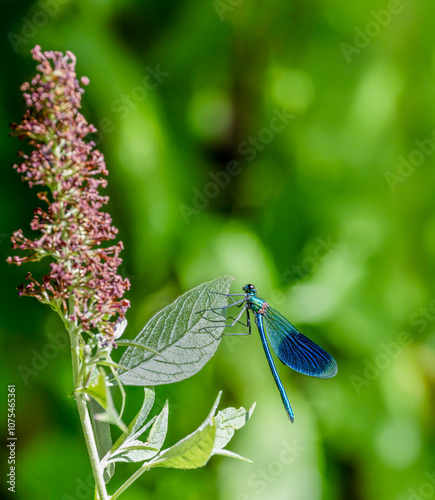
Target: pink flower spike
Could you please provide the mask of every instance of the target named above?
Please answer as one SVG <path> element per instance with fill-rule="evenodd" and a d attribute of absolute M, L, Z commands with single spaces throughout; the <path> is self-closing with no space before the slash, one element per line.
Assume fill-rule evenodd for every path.
<path fill-rule="evenodd" d="M 51 259 L 50 270 L 40 283 L 29 274 L 29 283 L 18 288 L 20 295 L 35 296 L 38 300 L 56 305 L 61 304 L 65 318 L 81 324 L 82 330 L 94 334 L 103 334 L 108 342 L 114 344 L 115 330 L 125 316 L 129 303 L 123 296 L 130 286 L 129 281 L 118 275 L 117 270 L 122 261 L 118 256 L 123 247 L 121 241 L 116 245 L 102 248 L 100 244 L 114 239 L 118 231 L 113 225 L 110 215 L 99 210 L 108 202 L 108 197 L 100 194 L 98 189 L 106 187 L 108 173 L 102 153 L 95 149 L 95 144 L 84 140 L 87 134 L 96 132 L 96 128 L 88 123 L 80 111 L 83 91 L 75 72 L 76 57 L 69 50 L 65 54 L 53 51 L 42 52 L 38 45 L 31 50 L 34 60 L 40 63 L 37 67 L 39 73 L 28 83 L 23 84 L 21 88 L 28 108 L 20 124 L 12 124 L 13 134 L 27 141 L 34 149 L 30 155 L 21 155 L 22 163 L 13 165 L 30 187 L 43 184 L 48 189 L 38 194 L 38 198 L 47 204 L 46 209 L 36 208 L 30 229 L 38 233 L 33 240 L 26 238 L 21 230 L 16 231 L 11 238 L 14 249 L 24 250 L 28 255 L 8 257 L 7 262 L 19 265 L 47 257 Z M 81 77 L 81 85 L 89 85 L 89 78 Z"/>

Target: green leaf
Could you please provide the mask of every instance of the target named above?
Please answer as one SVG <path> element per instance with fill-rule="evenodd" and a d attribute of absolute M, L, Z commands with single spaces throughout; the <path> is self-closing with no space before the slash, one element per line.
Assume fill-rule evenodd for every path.
<path fill-rule="evenodd" d="M 104 370 L 100 367 L 99 374 L 94 383 L 83 389 L 76 390 L 78 391 L 76 392 L 88 394 L 105 410 L 101 413 L 94 414 L 94 419 L 118 426 L 123 432 L 128 432 L 127 428 L 120 418 L 116 410 Z"/>
<path fill-rule="evenodd" d="M 139 412 L 130 424 L 129 429 L 131 428 L 131 433 L 133 438 L 139 437 L 144 431 L 143 425 L 151 410 L 153 406 L 155 398 L 155 390 L 148 388 L 144 388 L 144 401 L 142 406 Z"/>
<path fill-rule="evenodd" d="M 246 458 L 236 453 L 226 449 L 222 449 L 217 451 L 213 451 L 213 455 L 225 456 L 226 457 L 236 459 L 250 463 L 252 463 L 252 460 Z"/>
<path fill-rule="evenodd" d="M 236 430 L 244 426 L 252 414 L 255 407 L 255 403 L 248 412 L 243 408 L 228 408 L 221 411 L 215 416 L 216 410 L 220 400 L 221 392 L 220 392 L 208 416 L 201 426 L 191 434 L 170 448 L 163 451 L 148 463 L 143 465 L 148 468 L 153 467 L 163 467 L 170 468 L 191 469 L 204 466 L 213 455 L 218 454 L 250 462 L 250 460 L 222 448 L 230 441 Z"/>
<path fill-rule="evenodd" d="M 238 409 L 232 407 L 219 411 L 215 418 L 216 426 L 216 436 L 213 453 L 217 453 L 229 443 L 235 432 L 246 424 L 252 415 L 255 408 L 255 402 L 248 412 L 242 407 Z"/>
<path fill-rule="evenodd" d="M 95 419 L 95 415 L 104 409 L 91 397 L 88 405 L 90 413 L 92 417 L 91 421 L 94 432 L 95 439 L 100 460 L 109 452 L 112 446 L 112 442 L 110 429 L 110 425 L 106 422 L 102 422 Z M 105 483 L 108 483 L 113 475 L 115 470 L 115 464 L 111 464 L 110 466 L 104 469 L 104 477 Z"/>
<path fill-rule="evenodd" d="M 153 425 L 148 436 L 146 444 L 156 449 L 160 450 L 163 445 L 164 441 L 166 437 L 168 426 L 168 418 L 169 414 L 168 407 L 168 403 L 167 400 L 162 411 L 155 420 Z"/>
<path fill-rule="evenodd" d="M 192 469 L 204 466 L 210 458 L 213 447 L 215 435 L 215 425 L 213 420 L 207 421 L 194 432 L 158 456 L 158 461 L 152 466 L 156 467 L 160 467 L 182 469 Z"/>
<path fill-rule="evenodd" d="M 212 308 L 222 307 L 228 304 L 227 297 L 210 292 L 228 293 L 233 277 L 222 277 L 199 286 L 181 296 L 171 304 L 160 311 L 150 320 L 134 341 L 152 352 L 136 347 L 128 347 L 119 363 L 130 370 L 120 373 L 120 379 L 124 385 L 139 385 L 150 386 L 178 382 L 195 374 L 211 359 L 220 343 L 223 328 L 222 324 L 213 323 L 212 320 L 216 321 L 216 314 L 204 310 Z"/>
<path fill-rule="evenodd" d="M 205 465 L 211 456 L 216 434 L 214 416 L 221 397 L 222 391 L 220 391 L 208 416 L 198 429 L 171 447 L 163 451 L 155 458 L 150 462 L 146 463 L 147 467 L 163 467 L 168 468 L 191 469 L 201 467 Z"/>
<path fill-rule="evenodd" d="M 107 463 L 120 462 L 141 462 L 149 460 L 158 454 L 162 446 L 166 436 L 168 424 L 168 403 L 166 402 L 164 407 L 159 415 L 137 431 L 136 434 L 129 436 L 121 446 L 107 459 Z M 146 443 L 134 438 L 144 431 L 144 427 L 148 427 L 152 423 L 153 423 Z"/>
<path fill-rule="evenodd" d="M 256 405 L 255 402 L 247 412 L 243 407 L 238 409 L 230 407 L 223 410 L 218 413 L 215 418 L 216 430 L 216 436 L 212 455 L 221 455 L 249 462 L 253 462 L 252 461 L 235 453 L 223 448 L 229 443 L 235 432 L 236 431 L 245 425 L 252 415 Z"/>
<path fill-rule="evenodd" d="M 94 375 L 91 377 L 92 383 L 83 389 L 78 389 L 76 392 L 88 394 L 90 396 L 104 409 L 106 409 L 108 404 L 108 394 L 106 388 L 106 378 L 104 370 L 102 368 L 93 371 Z"/>
<path fill-rule="evenodd" d="M 116 462 L 130 463 L 137 462 L 143 462 L 152 458 L 158 454 L 160 450 L 151 447 L 139 440 L 135 440 L 123 446 L 114 454 L 110 456 L 110 458 L 106 459 L 104 464 L 107 470 L 110 466 L 112 464 Z"/>
<path fill-rule="evenodd" d="M 127 431 L 121 435 L 110 450 L 110 455 L 112 455 L 122 446 L 124 442 L 128 440 L 132 441 L 136 439 L 152 424 L 152 420 L 147 423 L 148 424 L 143 425 L 151 410 L 154 403 L 155 395 L 155 390 L 148 388 L 144 388 L 144 400 L 141 408 L 135 417 L 129 425 Z"/>

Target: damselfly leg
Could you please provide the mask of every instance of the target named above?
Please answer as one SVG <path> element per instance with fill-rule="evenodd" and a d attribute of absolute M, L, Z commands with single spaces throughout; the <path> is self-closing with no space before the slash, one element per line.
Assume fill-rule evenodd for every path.
<path fill-rule="evenodd" d="M 220 327 L 227 328 L 234 327 L 237 323 L 249 328 L 249 333 L 223 333 L 222 335 L 236 336 L 237 335 L 249 335 L 251 332 L 251 327 L 248 309 L 246 303 L 246 295 L 238 293 L 232 294 L 226 294 L 218 292 L 214 292 L 210 291 L 210 293 L 227 296 L 231 301 L 231 303 L 225 306 L 208 308 L 197 312 L 198 314 L 202 314 L 206 312 L 211 312 L 219 316 L 219 319 L 213 319 L 209 318 L 206 320 L 212 323 L 214 327 Z M 240 307 L 242 308 L 236 317 L 232 316 L 225 317 L 223 312 L 234 306 Z M 243 323 L 240 319 L 245 311 L 247 312 L 247 324 Z M 206 331 L 211 334 L 206 327 L 202 327 L 199 331 Z M 242 299 L 236 300 L 232 297 L 243 297 Z M 227 320 L 231 320 L 231 323 L 227 323 Z"/>

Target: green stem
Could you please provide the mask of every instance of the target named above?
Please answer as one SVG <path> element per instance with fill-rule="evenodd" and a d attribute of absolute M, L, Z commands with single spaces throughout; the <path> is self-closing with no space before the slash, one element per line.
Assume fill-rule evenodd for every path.
<path fill-rule="evenodd" d="M 83 394 L 75 392 L 75 397 L 86 444 L 96 487 L 98 494 L 98 500 L 109 500 L 106 487 L 100 467 L 100 462 L 90 414 Z M 75 390 L 81 387 L 80 372 L 80 348 L 79 343 L 80 335 L 78 330 L 74 327 L 69 330 L 71 346 L 72 363 L 74 383 Z"/>
<path fill-rule="evenodd" d="M 138 469 L 133 475 L 129 477 L 121 487 L 111 496 L 110 500 L 115 500 L 137 479 L 145 472 L 153 466 L 148 462 Z"/>

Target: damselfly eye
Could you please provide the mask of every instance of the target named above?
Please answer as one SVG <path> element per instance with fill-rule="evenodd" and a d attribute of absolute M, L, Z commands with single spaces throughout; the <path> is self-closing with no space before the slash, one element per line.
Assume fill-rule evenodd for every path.
<path fill-rule="evenodd" d="M 247 285 L 243 287 L 243 291 L 248 292 L 254 291 L 255 293 L 255 285 L 251 284 L 247 284 Z"/>

